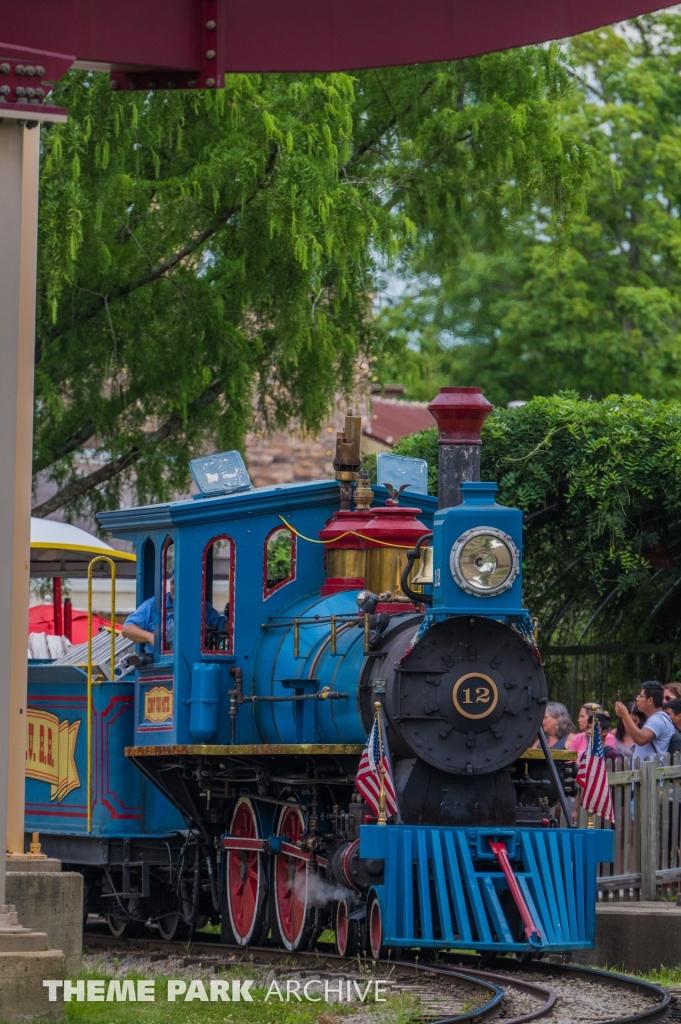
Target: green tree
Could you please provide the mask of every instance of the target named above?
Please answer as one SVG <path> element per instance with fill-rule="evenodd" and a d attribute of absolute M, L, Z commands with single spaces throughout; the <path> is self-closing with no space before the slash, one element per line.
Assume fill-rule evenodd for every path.
<path fill-rule="evenodd" d="M 650 398 L 681 398 L 681 272 L 681 15 L 667 12 L 635 20 L 625 30 L 609 28 L 571 40 L 565 51 L 566 67 L 575 85 L 561 99 L 564 122 L 590 150 L 592 161 L 585 209 L 572 218 L 568 229 L 559 240 L 547 211 L 538 203 L 532 213 L 511 217 L 504 236 L 494 236 L 484 224 L 476 223 L 459 255 L 452 256 L 426 240 L 412 265 L 420 287 L 385 313 L 384 325 L 397 341 L 396 355 L 381 373 L 394 376 L 398 358 L 408 363 L 407 380 L 415 397 L 430 398 L 440 383 L 479 384 L 496 404 L 571 388 L 583 396 L 601 398 L 611 393 L 639 393 Z"/>
<path fill-rule="evenodd" d="M 313 431 L 339 391 L 350 391 L 358 363 L 383 351 L 369 311 L 378 260 L 386 264 L 414 242 L 417 222 L 429 211 L 453 237 L 464 238 L 470 217 L 482 218 L 491 231 L 501 231 L 506 208 L 525 209 L 539 195 L 551 194 L 556 221 L 578 206 L 588 155 L 570 129 L 556 119 L 557 102 L 569 84 L 552 48 L 532 48 L 453 64 L 325 76 L 231 76 L 220 93 L 115 94 L 102 74 L 75 72 L 66 77 L 54 100 L 69 107 L 69 123 L 44 129 L 41 181 L 39 308 L 36 353 L 35 470 L 57 483 L 57 494 L 33 510 L 41 516 L 63 506 L 69 513 L 115 505 L 122 482 L 135 477 L 139 500 L 159 499 L 186 485 L 188 459 L 204 447 L 238 448 L 255 415 L 268 426 L 294 422 Z M 83 477 L 76 468 L 85 450 L 100 463 Z"/>
<path fill-rule="evenodd" d="M 240 446 L 256 395 L 261 419 L 274 424 L 295 416 L 305 427 L 319 423 L 337 386 L 350 387 L 357 357 L 371 345 L 366 300 L 372 244 L 387 244 L 374 212 L 353 185 L 339 179 L 338 168 L 351 154 L 353 89 L 347 75 L 305 79 L 232 77 L 220 93 L 111 94 L 106 76 L 74 73 L 56 98 L 70 107 L 69 123 L 45 131 L 41 189 L 40 281 L 36 363 L 35 472 L 48 471 L 61 490 L 37 511 L 44 515 L 56 507 L 115 503 L 121 481 L 134 467 L 140 498 L 161 496 L 186 485 L 188 459 L 207 442 L 225 448 Z M 86 477 L 77 476 L 73 463 L 86 444 L 94 445 L 103 464 Z"/>
<path fill-rule="evenodd" d="M 471 231 L 480 231 L 491 238 L 504 238 L 510 214 L 519 216 L 541 200 L 554 227 L 561 230 L 568 216 L 581 205 L 590 161 L 589 147 L 561 114 L 561 102 L 572 92 L 571 81 L 555 46 L 526 48 L 438 65 L 422 65 L 361 73 L 358 80 L 358 115 L 355 130 L 358 157 L 357 174 L 369 173 L 387 209 L 405 211 L 415 230 L 399 254 L 406 262 L 427 252 L 444 263 L 462 255 L 469 247 Z"/>

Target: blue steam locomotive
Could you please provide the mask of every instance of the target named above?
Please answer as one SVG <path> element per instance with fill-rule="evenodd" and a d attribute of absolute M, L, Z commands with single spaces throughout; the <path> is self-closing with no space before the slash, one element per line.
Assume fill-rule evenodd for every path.
<path fill-rule="evenodd" d="M 333 927 L 341 955 L 409 947 L 544 951 L 584 948 L 594 941 L 597 863 L 613 858 L 612 832 L 558 827 L 552 810 L 575 783 L 572 754 L 528 749 L 540 731 L 548 689 L 522 596 L 522 513 L 495 503 L 496 484 L 479 482 L 480 430 L 491 407 L 477 388 L 444 388 L 430 407 L 440 429 L 439 499 L 418 494 L 418 508 L 400 504 L 399 486 L 371 488 L 360 464 L 360 418 L 350 415 L 337 439 L 334 480 L 253 489 L 236 454 L 199 460 L 192 466 L 200 492 L 194 499 L 101 514 L 101 523 L 115 536 L 136 543 L 138 599 L 154 609 L 154 640 L 89 686 L 78 666 L 41 665 L 29 670 L 29 753 L 35 764 L 25 790 L 27 831 L 40 831 L 44 849 L 86 876 L 86 911 L 104 914 L 116 935 L 153 923 L 167 939 L 220 920 L 222 941 L 246 946 L 269 940 L 290 950 L 310 948 L 323 928 Z M 391 759 L 398 809 L 385 825 L 354 787 L 358 765 L 376 715 Z"/>

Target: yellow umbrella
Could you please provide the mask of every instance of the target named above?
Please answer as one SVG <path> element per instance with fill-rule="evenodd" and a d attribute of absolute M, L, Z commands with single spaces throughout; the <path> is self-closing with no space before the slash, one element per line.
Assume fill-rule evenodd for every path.
<path fill-rule="evenodd" d="M 54 520 L 31 517 L 31 552 L 30 573 L 31 577 L 59 577 L 86 578 L 89 562 L 97 555 L 106 555 L 116 563 L 118 578 L 134 578 L 136 574 L 136 555 L 118 551 L 93 535 L 72 525 Z M 96 563 L 95 575 L 108 576 L 109 572 L 104 563 Z"/>
<path fill-rule="evenodd" d="M 104 555 L 115 563 L 117 578 L 134 578 L 136 574 L 136 556 L 130 553 L 117 551 L 95 536 L 72 525 L 53 520 L 31 517 L 31 547 L 30 576 L 35 577 L 51 577 L 53 582 L 54 628 L 55 636 L 64 634 L 71 640 L 71 603 L 69 598 L 62 604 L 61 578 L 84 578 L 88 576 L 88 567 L 93 558 Z M 108 576 L 110 570 L 103 559 L 93 566 L 92 576 Z"/>

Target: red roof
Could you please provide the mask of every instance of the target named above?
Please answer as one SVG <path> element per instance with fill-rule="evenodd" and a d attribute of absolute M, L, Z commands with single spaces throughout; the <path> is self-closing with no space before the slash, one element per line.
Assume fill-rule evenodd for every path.
<path fill-rule="evenodd" d="M 429 412 L 426 404 L 415 403 L 386 399 L 375 398 L 372 403 L 373 409 L 371 419 L 364 429 L 363 433 L 385 444 L 392 446 L 403 437 L 436 426 L 435 420 Z"/>

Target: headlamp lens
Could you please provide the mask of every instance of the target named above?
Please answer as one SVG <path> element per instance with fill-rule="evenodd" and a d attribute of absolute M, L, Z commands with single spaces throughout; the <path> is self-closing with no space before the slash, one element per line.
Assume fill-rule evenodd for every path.
<path fill-rule="evenodd" d="M 489 534 L 478 534 L 464 544 L 459 555 L 459 569 L 462 576 L 471 587 L 480 591 L 486 591 L 496 589 L 504 584 L 513 570 L 513 556 L 508 546 L 499 537 Z"/>

